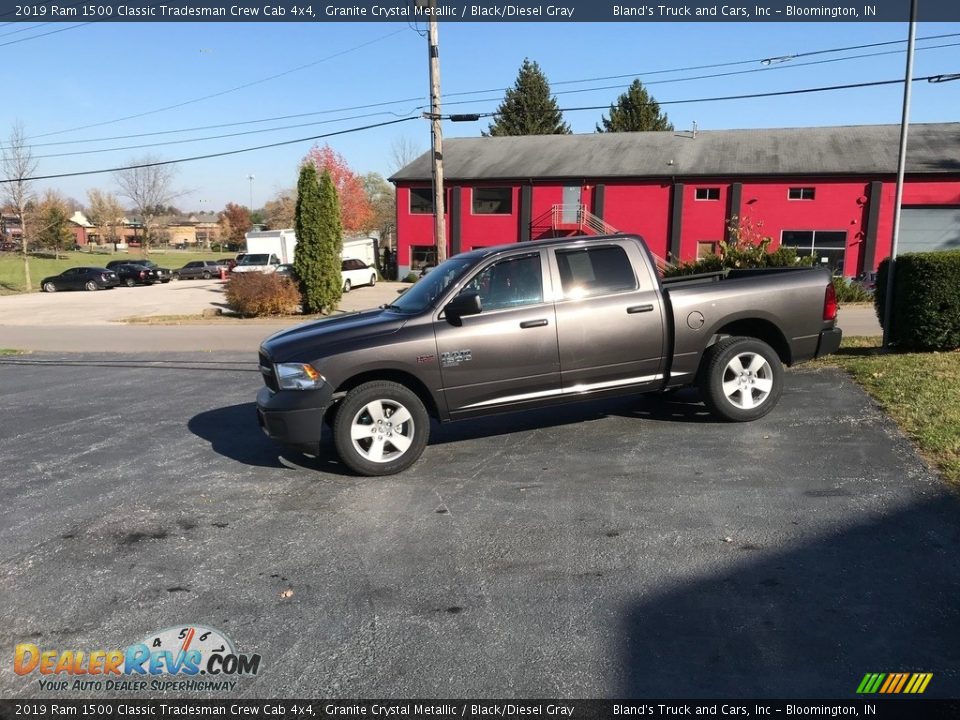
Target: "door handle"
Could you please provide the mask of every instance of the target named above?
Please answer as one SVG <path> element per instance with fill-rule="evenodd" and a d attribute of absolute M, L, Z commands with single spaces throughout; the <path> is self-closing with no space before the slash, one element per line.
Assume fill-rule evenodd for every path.
<path fill-rule="evenodd" d="M 548 325 L 548 319 L 538 319 L 534 320 L 522 321 L 519 326 L 523 329 L 546 326 Z"/>
<path fill-rule="evenodd" d="M 654 305 L 650 303 L 638 305 L 628 307 L 626 311 L 629 314 L 634 314 L 639 313 L 650 312 L 654 310 Z"/>

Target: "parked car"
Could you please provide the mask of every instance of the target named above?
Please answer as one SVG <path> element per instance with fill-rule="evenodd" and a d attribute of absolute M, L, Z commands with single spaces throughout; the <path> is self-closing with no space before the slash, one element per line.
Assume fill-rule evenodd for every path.
<path fill-rule="evenodd" d="M 154 262 L 149 260 L 138 260 L 136 263 L 144 266 L 154 271 L 157 275 L 158 282 L 166 283 L 170 282 L 172 275 L 172 270 L 167 268 L 163 268 L 159 266 Z"/>
<path fill-rule="evenodd" d="M 157 273 L 150 268 L 142 264 L 136 263 L 113 263 L 109 269 L 113 270 L 117 275 L 121 283 L 128 287 L 132 287 L 139 284 L 146 285 L 151 285 L 159 281 Z"/>
<path fill-rule="evenodd" d="M 350 258 L 342 260 L 342 272 L 343 292 L 348 292 L 354 287 L 365 285 L 375 286 L 377 278 L 377 272 L 375 268 L 358 259 L 351 259 Z"/>
<path fill-rule="evenodd" d="M 113 288 L 119 285 L 120 281 L 116 272 L 100 267 L 78 267 L 68 269 L 59 275 L 44 278 L 39 284 L 44 292 L 54 292 L 62 290 L 77 290 L 84 289 L 90 291 Z"/>
<path fill-rule="evenodd" d="M 5 252 L 11 252 L 16 251 L 20 249 L 19 243 L 7 241 L 0 244 L 0 251 Z"/>
<path fill-rule="evenodd" d="M 170 281 L 172 273 L 170 269 L 160 267 L 152 261 L 144 259 L 137 259 L 133 260 L 130 259 L 126 260 L 114 260 L 107 263 L 107 269 L 115 270 L 122 265 L 127 265 L 131 264 L 143 266 L 153 271 L 155 274 L 154 282 L 159 282 L 166 283 Z M 125 279 L 121 274 L 121 280 Z"/>
<path fill-rule="evenodd" d="M 442 422 L 621 394 L 657 393 L 694 385 L 712 415 L 733 422 L 759 420 L 776 406 L 784 388 L 784 367 L 837 351 L 843 334 L 836 326 L 837 302 L 829 271 L 817 268 L 732 270 L 661 280 L 645 242 L 636 234 L 552 239 L 488 247 L 453 256 L 381 309 L 302 324 L 273 334 L 259 346 L 259 366 L 265 385 L 257 395 L 258 422 L 268 437 L 316 455 L 324 422 L 332 426 L 335 449 L 345 465 L 361 475 L 390 475 L 411 466 L 426 447 L 433 417 Z"/>
<path fill-rule="evenodd" d="M 183 267 L 172 271 L 172 279 L 176 280 L 185 279 L 194 279 L 198 278 L 207 279 L 220 276 L 220 266 L 216 261 L 208 260 L 202 261 L 193 261 L 188 263 Z"/>
<path fill-rule="evenodd" d="M 289 263 L 285 263 L 277 266 L 275 272 L 277 274 L 292 278 L 296 278 L 296 273 L 293 264 Z"/>
<path fill-rule="evenodd" d="M 857 276 L 857 278 L 853 281 L 870 294 L 874 294 L 876 290 L 877 274 L 876 272 L 864 272 Z"/>

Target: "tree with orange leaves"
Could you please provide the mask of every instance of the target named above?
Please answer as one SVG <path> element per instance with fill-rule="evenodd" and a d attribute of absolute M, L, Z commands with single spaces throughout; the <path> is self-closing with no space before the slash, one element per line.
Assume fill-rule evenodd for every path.
<path fill-rule="evenodd" d="M 314 146 L 303 160 L 315 166 L 319 177 L 325 169 L 329 172 L 338 196 L 340 204 L 341 223 L 345 234 L 365 232 L 370 228 L 374 212 L 365 190 L 362 178 L 351 170 L 344 158 L 327 144 L 322 147 Z"/>

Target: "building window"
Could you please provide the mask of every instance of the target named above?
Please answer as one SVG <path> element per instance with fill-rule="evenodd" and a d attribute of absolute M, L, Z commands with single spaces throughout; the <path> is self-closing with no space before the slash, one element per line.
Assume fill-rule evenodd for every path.
<path fill-rule="evenodd" d="M 410 188 L 409 192 L 410 202 L 410 214 L 434 214 L 433 192 L 432 188 Z"/>
<path fill-rule="evenodd" d="M 697 244 L 697 259 L 701 259 L 712 255 L 716 255 L 718 243 L 717 241 L 699 241 Z"/>
<path fill-rule="evenodd" d="M 715 201 L 720 199 L 720 188 L 716 187 L 710 187 L 708 188 L 696 188 L 695 195 L 695 200 L 708 200 Z"/>
<path fill-rule="evenodd" d="M 832 270 L 842 269 L 846 245 L 846 232 L 840 231 L 783 231 L 781 243 L 782 246 L 795 248 L 799 257 L 813 257 L 815 266 L 828 267 Z"/>
<path fill-rule="evenodd" d="M 791 200 L 813 200 L 815 197 L 815 187 L 791 187 L 788 191 L 788 198 Z"/>
<path fill-rule="evenodd" d="M 511 187 L 481 188 L 473 188 L 473 214 L 511 214 L 513 192 Z"/>
<path fill-rule="evenodd" d="M 426 266 L 436 266 L 436 248 L 432 246 L 411 246 L 410 250 L 411 254 L 410 270 L 420 270 Z"/>

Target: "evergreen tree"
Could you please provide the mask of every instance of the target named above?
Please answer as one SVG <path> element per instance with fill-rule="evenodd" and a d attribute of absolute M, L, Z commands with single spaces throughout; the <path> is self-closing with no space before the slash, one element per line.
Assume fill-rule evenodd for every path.
<path fill-rule="evenodd" d="M 525 59 L 519 71 L 514 87 L 507 90 L 504 99 L 498 109 L 496 118 L 485 135 L 501 136 L 570 134 L 571 130 L 564 121 L 556 100 L 552 97 L 547 79 L 536 62 Z"/>
<path fill-rule="evenodd" d="M 661 112 L 660 107 L 653 97 L 649 95 L 639 79 L 635 79 L 624 94 L 620 95 L 615 104 L 610 106 L 609 117 L 602 117 L 602 126 L 596 125 L 596 132 L 664 131 L 674 130 L 673 124 L 669 122 L 666 114 Z"/>
<path fill-rule="evenodd" d="M 304 313 L 329 312 L 337 306 L 342 294 L 341 264 L 342 242 L 342 229 L 338 197 L 329 172 L 324 170 L 318 182 L 316 167 L 311 163 L 302 165 L 298 182 L 294 225 L 298 242 L 295 250 L 294 267 L 299 281 Z"/>

